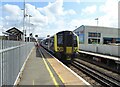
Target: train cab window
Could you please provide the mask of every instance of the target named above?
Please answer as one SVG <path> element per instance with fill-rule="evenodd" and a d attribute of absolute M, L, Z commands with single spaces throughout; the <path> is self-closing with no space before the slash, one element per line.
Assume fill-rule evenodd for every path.
<path fill-rule="evenodd" d="M 77 47 L 77 36 L 74 36 L 73 41 L 74 39 L 74 47 Z"/>
<path fill-rule="evenodd" d="M 73 33 L 68 31 L 67 31 L 65 32 L 64 33 L 64 43 L 65 41 L 64 45 L 70 47 L 73 45 Z"/>
<path fill-rule="evenodd" d="M 58 46 L 64 45 L 63 44 L 63 34 L 58 34 L 57 37 L 57 42 Z"/>
<path fill-rule="evenodd" d="M 64 38 L 66 41 L 66 46 L 72 46 L 73 42 L 72 44 L 72 35 L 66 35 L 66 37 Z"/>

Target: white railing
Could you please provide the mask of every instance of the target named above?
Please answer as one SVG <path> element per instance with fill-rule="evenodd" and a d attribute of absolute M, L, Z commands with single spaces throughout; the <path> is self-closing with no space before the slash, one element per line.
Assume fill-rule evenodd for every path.
<path fill-rule="evenodd" d="M 31 50 L 34 46 L 34 43 L 32 42 L 28 42 L 16 41 L 0 40 L 0 86 L 5 85 L 13 85 L 23 64 Z"/>

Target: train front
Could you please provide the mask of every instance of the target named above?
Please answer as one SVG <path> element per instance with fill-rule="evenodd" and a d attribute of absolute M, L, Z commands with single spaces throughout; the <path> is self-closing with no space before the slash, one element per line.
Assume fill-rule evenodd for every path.
<path fill-rule="evenodd" d="M 57 52 L 61 54 L 60 56 L 59 54 L 60 59 L 64 62 L 71 62 L 75 56 L 76 53 L 79 48 L 79 40 L 77 35 L 76 35 L 71 31 L 65 31 L 57 33 Z"/>

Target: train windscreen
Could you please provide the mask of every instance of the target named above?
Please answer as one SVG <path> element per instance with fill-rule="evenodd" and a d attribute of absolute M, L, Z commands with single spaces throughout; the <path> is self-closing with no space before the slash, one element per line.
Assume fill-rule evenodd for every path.
<path fill-rule="evenodd" d="M 74 47 L 77 47 L 77 36 L 74 36 L 73 39 L 74 43 Z"/>
<path fill-rule="evenodd" d="M 65 39 L 66 41 L 66 46 L 71 47 L 73 42 L 72 39 L 72 35 L 70 35 L 68 34 Z"/>
<path fill-rule="evenodd" d="M 65 45 L 69 47 L 73 46 L 73 36 L 72 32 L 65 32 L 64 39 Z"/>
<path fill-rule="evenodd" d="M 71 32 L 65 31 L 67 32 L 61 32 L 57 34 L 57 45 L 60 46 L 66 46 L 71 47 L 72 46 L 76 47 L 77 45 L 77 36 L 73 35 L 73 33 Z"/>
<path fill-rule="evenodd" d="M 62 46 L 63 44 L 63 33 L 59 34 L 57 36 L 57 44 L 58 46 Z"/>

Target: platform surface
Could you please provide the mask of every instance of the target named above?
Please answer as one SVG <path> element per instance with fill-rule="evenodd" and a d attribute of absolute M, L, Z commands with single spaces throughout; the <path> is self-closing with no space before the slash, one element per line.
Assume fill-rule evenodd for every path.
<path fill-rule="evenodd" d="M 59 59 L 54 58 L 50 58 L 49 54 L 46 58 L 54 70 L 62 81 L 64 85 L 91 85 L 82 78 L 76 74 L 65 65 L 58 60 Z M 46 51 L 43 49 L 42 47 L 43 51 Z"/>
<path fill-rule="evenodd" d="M 118 57 L 110 56 L 97 53 L 85 51 L 78 51 L 78 52 L 91 55 L 96 56 L 102 57 L 108 59 L 115 60 L 116 61 L 120 61 L 120 58 Z"/>
<path fill-rule="evenodd" d="M 59 85 L 87 85 L 86 83 L 72 73 L 67 69 L 60 63 L 55 59 L 53 58 L 47 58 L 45 59 L 41 57 L 43 56 L 41 56 L 39 51 L 34 48 L 29 58 L 28 59 L 28 60 L 23 71 L 22 77 L 19 83 L 19 85 L 54 85 L 52 86 Z M 40 47 L 39 49 L 41 49 Z M 46 64 L 45 62 L 46 60 Z"/>
<path fill-rule="evenodd" d="M 19 85 L 55 85 L 54 80 L 53 82 L 52 78 L 49 73 L 47 69 L 41 56 L 39 52 L 37 51 L 35 50 L 37 49 L 33 49 L 33 50 L 25 66 L 22 77 L 20 81 Z M 59 84 L 61 84 L 60 82 Z"/>

